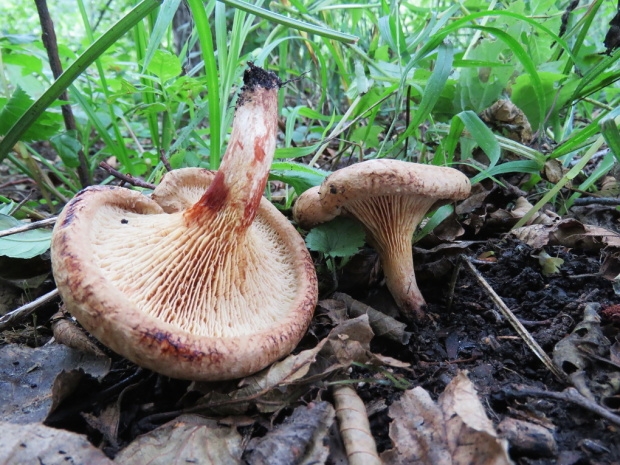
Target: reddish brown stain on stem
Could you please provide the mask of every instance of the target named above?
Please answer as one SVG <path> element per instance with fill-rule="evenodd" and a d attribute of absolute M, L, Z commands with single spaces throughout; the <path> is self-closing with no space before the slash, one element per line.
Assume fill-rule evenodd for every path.
<path fill-rule="evenodd" d="M 256 138 L 254 144 L 254 151 L 255 161 L 259 163 L 263 162 L 265 158 L 266 154 L 263 148 L 263 146 L 265 142 L 264 138 Z"/>
<path fill-rule="evenodd" d="M 186 215 L 189 219 L 196 219 L 205 213 L 205 209 L 214 213 L 219 212 L 225 205 L 229 196 L 229 188 L 226 186 L 223 172 L 219 170 L 216 174 L 212 182 L 207 190 L 200 199 L 194 206 L 187 210 Z"/>

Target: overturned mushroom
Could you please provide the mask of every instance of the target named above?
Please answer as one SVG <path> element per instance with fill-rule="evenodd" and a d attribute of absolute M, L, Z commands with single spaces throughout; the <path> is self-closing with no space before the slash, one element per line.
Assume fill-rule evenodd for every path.
<path fill-rule="evenodd" d="M 304 334 L 311 319 L 317 297 L 317 284 L 313 264 L 302 239 L 285 217 L 262 196 L 275 147 L 277 120 L 277 90 L 282 82 L 273 74 L 251 65 L 244 75 L 245 85 L 239 98 L 230 139 L 220 170 L 184 169 L 168 173 L 149 198 L 137 192 L 122 188 L 97 186 L 85 189 L 69 202 L 56 223 L 52 241 L 52 262 L 56 283 L 68 309 L 86 329 L 111 349 L 140 365 L 172 377 L 197 380 L 217 380 L 241 377 L 257 371 L 291 352 Z"/>
<path fill-rule="evenodd" d="M 440 201 L 463 199 L 470 193 L 470 183 L 467 177 L 455 169 L 386 159 L 378 159 L 362 162 L 334 172 L 319 186 L 309 189 L 298 198 L 293 210 L 294 218 L 302 228 L 309 229 L 320 223 L 328 221 L 341 214 L 356 218 L 363 224 L 368 234 L 369 241 L 378 251 L 388 287 L 401 311 L 402 316 L 409 321 L 424 319 L 425 301 L 417 286 L 414 273 L 411 242 L 414 231 L 427 212 Z"/>

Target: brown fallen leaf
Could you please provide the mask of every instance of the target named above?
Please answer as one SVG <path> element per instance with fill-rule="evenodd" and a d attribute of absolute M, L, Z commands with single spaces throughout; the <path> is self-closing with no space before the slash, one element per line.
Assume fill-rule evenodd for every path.
<path fill-rule="evenodd" d="M 428 392 L 419 387 L 406 391 L 401 398 L 390 406 L 389 415 L 393 420 L 390 426 L 390 437 L 393 443 L 393 448 L 381 454 L 381 459 L 386 463 L 394 464 L 431 465 L 503 465 L 512 463 L 508 456 L 506 440 L 499 438 L 486 414 L 473 385 L 464 371 L 460 371 L 448 385 L 435 404 Z"/>
<path fill-rule="evenodd" d="M 406 324 L 399 321 L 365 304 L 354 299 L 346 294 L 337 292 L 333 294 L 334 299 L 343 302 L 346 306 L 348 312 L 351 317 L 357 317 L 367 313 L 369 319 L 369 323 L 373 331 L 377 337 L 385 337 L 396 342 L 406 345 L 409 341 L 412 333 L 405 330 Z"/>
<path fill-rule="evenodd" d="M 334 409 L 330 403 L 325 401 L 309 403 L 309 405 L 297 407 L 290 416 L 286 418 L 282 424 L 258 440 L 255 445 L 250 447 L 251 451 L 246 460 L 249 465 L 281 465 L 311 463 L 325 463 L 329 453 L 326 438 L 335 416 Z"/>
<path fill-rule="evenodd" d="M 495 102 L 488 108 L 482 111 L 480 115 L 481 119 L 487 123 L 492 127 L 502 131 L 510 139 L 526 144 L 532 139 L 532 129 L 528 119 L 522 110 L 509 100 L 502 99 Z"/>
<path fill-rule="evenodd" d="M 552 224 L 537 224 L 526 226 L 512 230 L 510 234 L 529 245 L 534 249 L 538 249 L 548 245 L 560 245 L 571 248 L 579 248 L 593 250 L 598 250 L 604 247 L 609 247 L 620 248 L 620 235 L 610 230 L 596 226 L 586 225 L 576 220 L 568 218 Z"/>
<path fill-rule="evenodd" d="M 60 344 L 100 357 L 105 357 L 105 355 L 89 337 L 83 329 L 76 324 L 61 310 L 52 316 L 50 320 L 53 334 L 56 341 Z"/>
<path fill-rule="evenodd" d="M 208 419 L 197 415 L 183 415 L 152 431 L 139 437 L 131 443 L 115 457 L 114 463 L 125 465 L 170 465 L 190 463 L 196 465 L 237 465 L 241 463 L 242 447 L 242 438 L 235 428 L 218 425 L 217 421 Z"/>
<path fill-rule="evenodd" d="M 78 465 L 110 465 L 114 463 L 87 440 L 86 436 L 46 426 L 40 423 L 16 424 L 5 422 L 0 422 L 0 431 L 2 431 L 2 438 L 0 442 L 0 464 L 34 464 L 57 465 L 73 464 Z"/>

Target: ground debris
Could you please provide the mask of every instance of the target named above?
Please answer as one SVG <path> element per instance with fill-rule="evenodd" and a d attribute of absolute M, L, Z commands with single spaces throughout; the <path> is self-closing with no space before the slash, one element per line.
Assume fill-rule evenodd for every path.
<path fill-rule="evenodd" d="M 390 426 L 390 436 L 393 442 L 393 448 L 380 455 L 384 463 L 397 464 L 416 464 L 441 465 L 456 464 L 489 465 L 512 464 L 508 456 L 506 440 L 499 438 L 486 414 L 473 385 L 464 371 L 459 371 L 440 396 L 436 403 L 432 400 L 428 392 L 419 387 L 406 391 L 401 398 L 390 407 L 389 414 L 393 421 Z"/>

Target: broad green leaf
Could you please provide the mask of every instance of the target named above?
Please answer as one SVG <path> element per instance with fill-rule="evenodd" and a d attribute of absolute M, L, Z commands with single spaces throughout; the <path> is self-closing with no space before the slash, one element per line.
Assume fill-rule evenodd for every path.
<path fill-rule="evenodd" d="M 352 256 L 364 245 L 365 233 L 361 225 L 355 221 L 351 219 L 343 217 L 338 217 L 331 221 L 320 225 L 311 230 L 306 237 L 306 245 L 310 250 L 323 253 L 327 257 L 348 257 Z"/>
<path fill-rule="evenodd" d="M 378 148 L 380 143 L 379 136 L 385 130 L 380 126 L 373 125 L 369 126 L 359 126 L 351 133 L 350 137 L 350 141 L 361 144 L 364 149 L 369 148 Z"/>
<path fill-rule="evenodd" d="M 47 251 L 50 246 L 52 232 L 48 230 L 38 229 L 16 234 L 0 238 L 0 255 L 13 258 L 28 259 L 39 255 Z M 4 230 L 24 225 L 25 224 L 8 215 L 0 214 L 0 230 Z"/>
<path fill-rule="evenodd" d="M 65 165 L 71 168 L 77 168 L 80 164 L 78 153 L 83 146 L 77 138 L 77 132 L 75 129 L 51 136 L 50 141 Z"/>
<path fill-rule="evenodd" d="M 5 65 L 12 65 L 20 67 L 22 76 L 25 76 L 29 74 L 41 74 L 43 67 L 41 59 L 34 55 L 19 53 L 6 53 L 8 54 L 3 54 L 2 59 Z"/>
<path fill-rule="evenodd" d="M 330 173 L 303 164 L 291 162 L 274 162 L 271 167 L 269 180 L 278 180 L 290 185 L 294 188 L 296 193 L 299 195 L 311 187 L 321 184 L 325 178 Z"/>
<path fill-rule="evenodd" d="M 2 109 L 0 112 L 0 135 L 6 135 L 15 122 L 20 119 L 33 102 L 32 98 L 23 90 L 18 85 L 9 100 L 0 99 L 0 105 Z M 21 140 L 40 140 L 49 138 L 56 133 L 59 128 L 62 119 L 61 115 L 45 111 L 22 135 Z"/>
<path fill-rule="evenodd" d="M 163 82 L 165 82 L 180 75 L 182 71 L 181 63 L 178 57 L 167 51 L 163 50 L 156 50 L 146 69 L 158 77 Z"/>
<path fill-rule="evenodd" d="M 177 10 L 181 0 L 164 0 L 159 10 L 156 22 L 151 32 L 144 60 L 143 69 L 148 67 L 156 51 L 161 44 L 167 30 L 170 25 Z"/>

